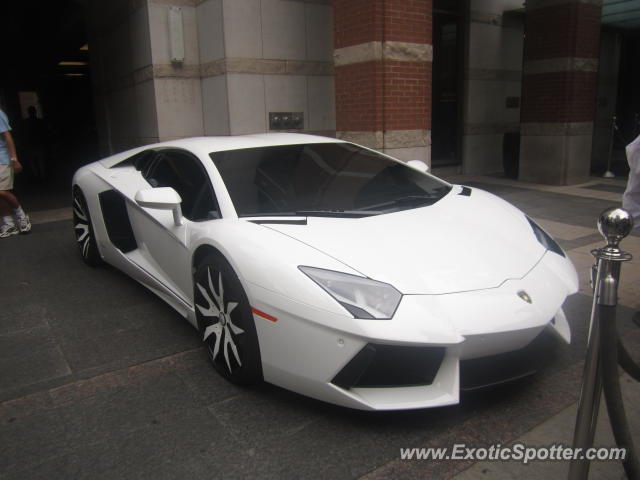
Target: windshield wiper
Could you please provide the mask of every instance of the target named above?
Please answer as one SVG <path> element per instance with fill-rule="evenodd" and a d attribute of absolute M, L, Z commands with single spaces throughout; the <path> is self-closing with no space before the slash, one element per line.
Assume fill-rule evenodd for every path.
<path fill-rule="evenodd" d="M 299 210 L 295 212 L 296 215 L 305 216 L 330 217 L 355 218 L 359 218 L 376 215 L 384 213 L 380 211 L 367 209 L 368 210 Z"/>
<path fill-rule="evenodd" d="M 388 207 L 401 206 L 407 206 L 414 207 L 431 205 L 443 197 L 439 195 L 433 195 L 425 194 L 423 195 L 410 195 L 402 196 L 386 202 L 365 207 L 365 209 L 387 209 Z"/>

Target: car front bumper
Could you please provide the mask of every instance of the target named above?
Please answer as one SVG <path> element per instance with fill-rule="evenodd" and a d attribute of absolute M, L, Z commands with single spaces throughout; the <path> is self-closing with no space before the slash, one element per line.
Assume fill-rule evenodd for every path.
<path fill-rule="evenodd" d="M 550 272 L 548 267 L 540 263 L 523 279 L 508 280 L 498 288 L 441 295 L 404 295 L 394 317 L 389 320 L 361 320 L 318 309 L 254 285 L 247 288 L 253 307 L 278 319 L 274 322 L 255 315 L 265 381 L 308 396 L 339 405 L 363 410 L 387 410 L 435 407 L 458 403 L 461 390 L 478 388 L 518 378 L 534 372 L 532 359 L 540 349 L 541 339 L 551 333 L 569 343 L 571 330 L 561 307 L 568 294 L 575 293 L 573 285 Z M 495 365 L 509 363 L 513 368 L 496 369 Z"/>

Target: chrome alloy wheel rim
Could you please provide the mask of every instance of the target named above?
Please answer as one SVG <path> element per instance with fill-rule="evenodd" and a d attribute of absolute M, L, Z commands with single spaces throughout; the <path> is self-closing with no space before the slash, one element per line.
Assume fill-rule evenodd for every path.
<path fill-rule="evenodd" d="M 206 343 L 210 351 L 213 360 L 216 361 L 222 352 L 229 374 L 232 370 L 229 351 L 233 354 L 233 357 L 238 366 L 242 365 L 235 337 L 244 333 L 244 330 L 237 326 L 231 316 L 232 312 L 237 308 L 239 302 L 229 302 L 225 304 L 222 275 L 219 271 L 218 282 L 218 292 L 214 287 L 211 277 L 211 270 L 207 266 L 207 285 L 196 283 L 198 289 L 207 303 L 206 307 L 195 304 L 198 310 L 202 316 L 208 318 L 212 323 L 205 328 L 203 339 Z M 215 335 L 215 341 L 212 342 L 211 335 Z M 213 342 L 213 348 L 210 346 Z"/>
<path fill-rule="evenodd" d="M 73 211 L 74 215 L 74 228 L 77 242 L 80 245 L 83 257 L 87 258 L 91 238 L 89 224 L 87 216 L 79 197 L 77 191 L 74 195 Z"/>

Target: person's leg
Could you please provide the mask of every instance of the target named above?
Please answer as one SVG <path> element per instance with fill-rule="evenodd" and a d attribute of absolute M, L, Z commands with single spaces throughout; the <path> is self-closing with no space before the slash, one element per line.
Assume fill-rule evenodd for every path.
<path fill-rule="evenodd" d="M 8 237 L 19 233 L 19 231 L 15 224 L 11 211 L 12 210 L 6 201 L 0 196 L 0 238 Z"/>
<path fill-rule="evenodd" d="M 13 187 L 13 180 L 14 172 L 12 166 L 2 164 L 4 165 L 0 165 L 0 200 L 7 204 L 12 211 L 18 221 L 18 228 L 21 233 L 25 233 L 31 230 L 31 224 L 29 218 L 25 213 L 15 195 L 10 191 Z M 12 218 L 9 214 L 4 216 L 4 225 L 11 225 L 15 226 Z"/>
<path fill-rule="evenodd" d="M 12 192 L 4 190 L 0 190 L 0 199 L 2 199 L 8 204 L 17 220 L 20 233 L 25 233 L 31 231 L 31 225 L 30 220 L 28 216 L 24 211 L 15 195 Z"/>
<path fill-rule="evenodd" d="M 20 208 L 20 206 L 19 202 L 16 197 L 12 192 L 5 190 L 0 190 L 0 199 L 4 200 L 9 206 L 12 210 L 14 210 L 18 208 Z"/>
<path fill-rule="evenodd" d="M 11 210 L 9 206 L 4 199 L 0 197 L 0 218 L 4 218 L 6 216 L 10 216 L 11 214 Z"/>

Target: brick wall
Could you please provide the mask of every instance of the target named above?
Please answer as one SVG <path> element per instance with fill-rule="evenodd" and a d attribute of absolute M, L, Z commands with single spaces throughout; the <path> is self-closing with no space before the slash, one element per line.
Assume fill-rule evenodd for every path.
<path fill-rule="evenodd" d="M 335 73 L 336 103 L 336 130 L 341 131 L 381 131 L 383 127 L 382 111 L 381 107 L 383 98 L 383 67 L 382 62 L 366 62 L 337 67 Z"/>
<path fill-rule="evenodd" d="M 428 130 L 431 125 L 431 78 L 432 66 L 430 61 L 398 61 L 382 58 L 376 60 L 336 66 L 336 126 L 338 131 Z M 432 0 L 334 0 L 335 49 L 377 42 L 405 42 L 409 44 L 431 45 L 432 31 Z"/>
<path fill-rule="evenodd" d="M 526 59 L 530 60 L 563 57 L 597 58 L 599 51 L 599 35 L 594 35 L 594 31 L 599 33 L 601 20 L 601 8 L 595 5 L 580 3 L 569 3 L 564 5 L 528 10 L 526 18 L 526 37 L 524 54 Z"/>
<path fill-rule="evenodd" d="M 385 40 L 399 41 L 432 44 L 432 0 L 386 0 L 384 3 L 384 34 Z"/>
<path fill-rule="evenodd" d="M 527 0 L 526 4 L 521 122 L 521 135 L 519 165 L 519 178 L 524 181 L 557 185 L 570 185 L 587 181 L 590 173 L 592 134 L 595 108 L 600 36 L 601 4 L 590 0 Z"/>
<path fill-rule="evenodd" d="M 386 130 L 408 130 L 431 129 L 431 85 L 432 63 L 427 63 L 387 61 L 384 66 L 384 122 Z"/>
<path fill-rule="evenodd" d="M 524 76 L 522 104 L 527 106 L 523 110 L 521 116 L 521 122 L 589 122 L 593 120 L 595 110 L 596 74 L 592 72 L 554 72 L 550 73 L 529 75 Z"/>
<path fill-rule="evenodd" d="M 334 0 L 335 49 L 373 41 L 401 41 L 415 43 L 426 43 L 431 44 L 432 30 L 432 0 Z"/>
<path fill-rule="evenodd" d="M 383 0 L 334 0 L 334 44 L 335 48 L 339 48 L 368 42 L 376 40 L 381 41 L 383 36 L 383 18 L 382 14 Z"/>
<path fill-rule="evenodd" d="M 523 80 L 521 119 L 522 123 L 550 123 L 589 122 L 593 121 L 595 110 L 595 96 L 597 80 L 597 59 L 599 55 L 599 38 L 601 15 L 601 7 L 576 0 L 536 9 L 537 1 L 531 0 L 527 8 L 525 30 L 526 35 L 524 50 L 525 72 Z M 527 72 L 527 63 L 536 65 L 536 72 Z"/>

